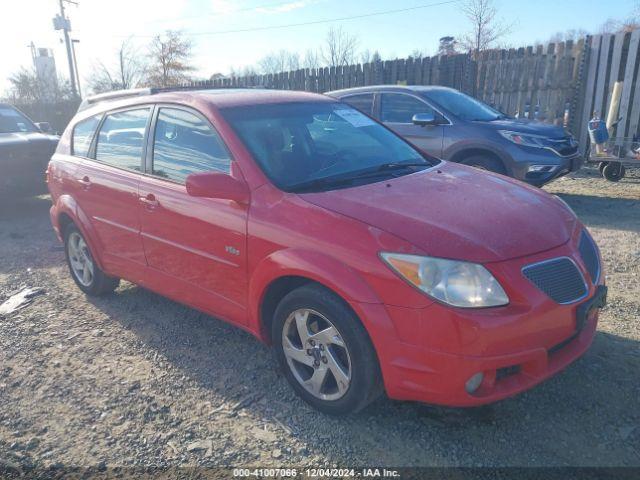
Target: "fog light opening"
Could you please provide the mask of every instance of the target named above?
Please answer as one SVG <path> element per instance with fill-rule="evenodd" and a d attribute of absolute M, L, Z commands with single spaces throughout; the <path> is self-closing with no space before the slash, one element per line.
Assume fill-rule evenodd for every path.
<path fill-rule="evenodd" d="M 484 372 L 479 372 L 470 377 L 467 381 L 465 385 L 465 389 L 467 393 L 472 394 L 477 391 L 481 384 L 484 378 Z"/>
<path fill-rule="evenodd" d="M 533 173 L 546 173 L 551 172 L 558 168 L 557 166 L 549 165 L 530 165 L 528 168 L 528 172 Z"/>

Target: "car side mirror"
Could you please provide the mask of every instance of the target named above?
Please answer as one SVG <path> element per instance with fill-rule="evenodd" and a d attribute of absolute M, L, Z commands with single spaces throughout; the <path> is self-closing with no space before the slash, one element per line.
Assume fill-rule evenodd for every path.
<path fill-rule="evenodd" d="M 186 188 L 187 192 L 190 196 L 197 197 L 223 199 L 231 200 L 241 204 L 246 204 L 249 200 L 249 189 L 244 181 L 239 180 L 227 174 L 219 172 L 207 172 L 188 175 L 186 179 Z"/>
<path fill-rule="evenodd" d="M 49 122 L 38 122 L 34 124 L 36 125 L 36 127 L 43 133 L 53 133 L 53 130 Z"/>
<path fill-rule="evenodd" d="M 437 123 L 436 116 L 432 113 L 416 113 L 412 118 L 412 123 L 419 126 L 436 125 Z"/>

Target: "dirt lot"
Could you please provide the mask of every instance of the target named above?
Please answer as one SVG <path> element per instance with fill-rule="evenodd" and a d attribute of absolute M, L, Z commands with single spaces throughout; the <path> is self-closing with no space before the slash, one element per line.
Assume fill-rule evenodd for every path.
<path fill-rule="evenodd" d="M 12 467 L 62 465 L 92 466 L 247 465 L 332 465 L 527 466 L 531 465 L 640 466 L 640 173 L 614 185 L 588 171 L 554 183 L 546 189 L 563 197 L 591 229 L 603 252 L 610 292 L 608 309 L 604 310 L 593 347 L 568 370 L 530 392 L 486 408 L 459 410 L 380 400 L 360 414 L 338 419 L 319 414 L 297 399 L 275 367 L 269 349 L 239 330 L 123 281 L 115 295 L 96 300 L 85 297 L 72 283 L 48 220 L 49 199 L 42 197 L 0 210 L 0 303 L 24 286 L 44 288 L 45 292 L 22 310 L 0 320 L 0 465 Z"/>

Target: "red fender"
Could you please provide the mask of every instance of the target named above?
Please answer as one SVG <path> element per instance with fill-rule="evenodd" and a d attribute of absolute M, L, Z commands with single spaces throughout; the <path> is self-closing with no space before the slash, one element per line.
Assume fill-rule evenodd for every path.
<path fill-rule="evenodd" d="M 294 248 L 275 252 L 262 260 L 256 267 L 250 277 L 248 297 L 249 327 L 260 336 L 261 330 L 260 308 L 269 285 L 274 281 L 285 276 L 299 276 L 318 282 L 342 297 L 360 315 L 358 303 L 381 304 L 380 300 L 374 292 L 361 276 L 348 266 L 333 257 L 319 252 Z"/>
<path fill-rule="evenodd" d="M 99 253 L 103 251 L 99 238 L 94 229 L 88 216 L 79 206 L 74 198 L 69 195 L 61 195 L 56 201 L 51 210 L 51 218 L 54 228 L 59 235 L 61 240 L 63 233 L 60 229 L 59 219 L 62 214 L 68 215 L 78 228 L 87 242 L 89 246 L 91 253 L 99 268 L 103 269 L 103 263 Z"/>

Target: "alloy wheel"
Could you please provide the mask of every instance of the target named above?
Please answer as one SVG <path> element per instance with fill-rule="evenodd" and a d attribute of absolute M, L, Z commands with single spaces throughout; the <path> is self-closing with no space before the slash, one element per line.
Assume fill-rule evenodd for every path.
<path fill-rule="evenodd" d="M 352 369 L 350 355 L 346 344 L 337 328 L 328 318 L 316 311 L 304 308 L 293 311 L 286 319 L 282 333 L 282 346 L 287 363 L 293 375 L 303 388 L 317 398 L 324 400 L 337 400 L 345 395 L 350 385 Z"/>
<path fill-rule="evenodd" d="M 75 277 L 83 286 L 88 287 L 91 285 L 94 277 L 94 263 L 87 245 L 85 241 L 79 233 L 74 231 L 69 235 L 67 243 L 67 251 L 70 264 Z"/>

